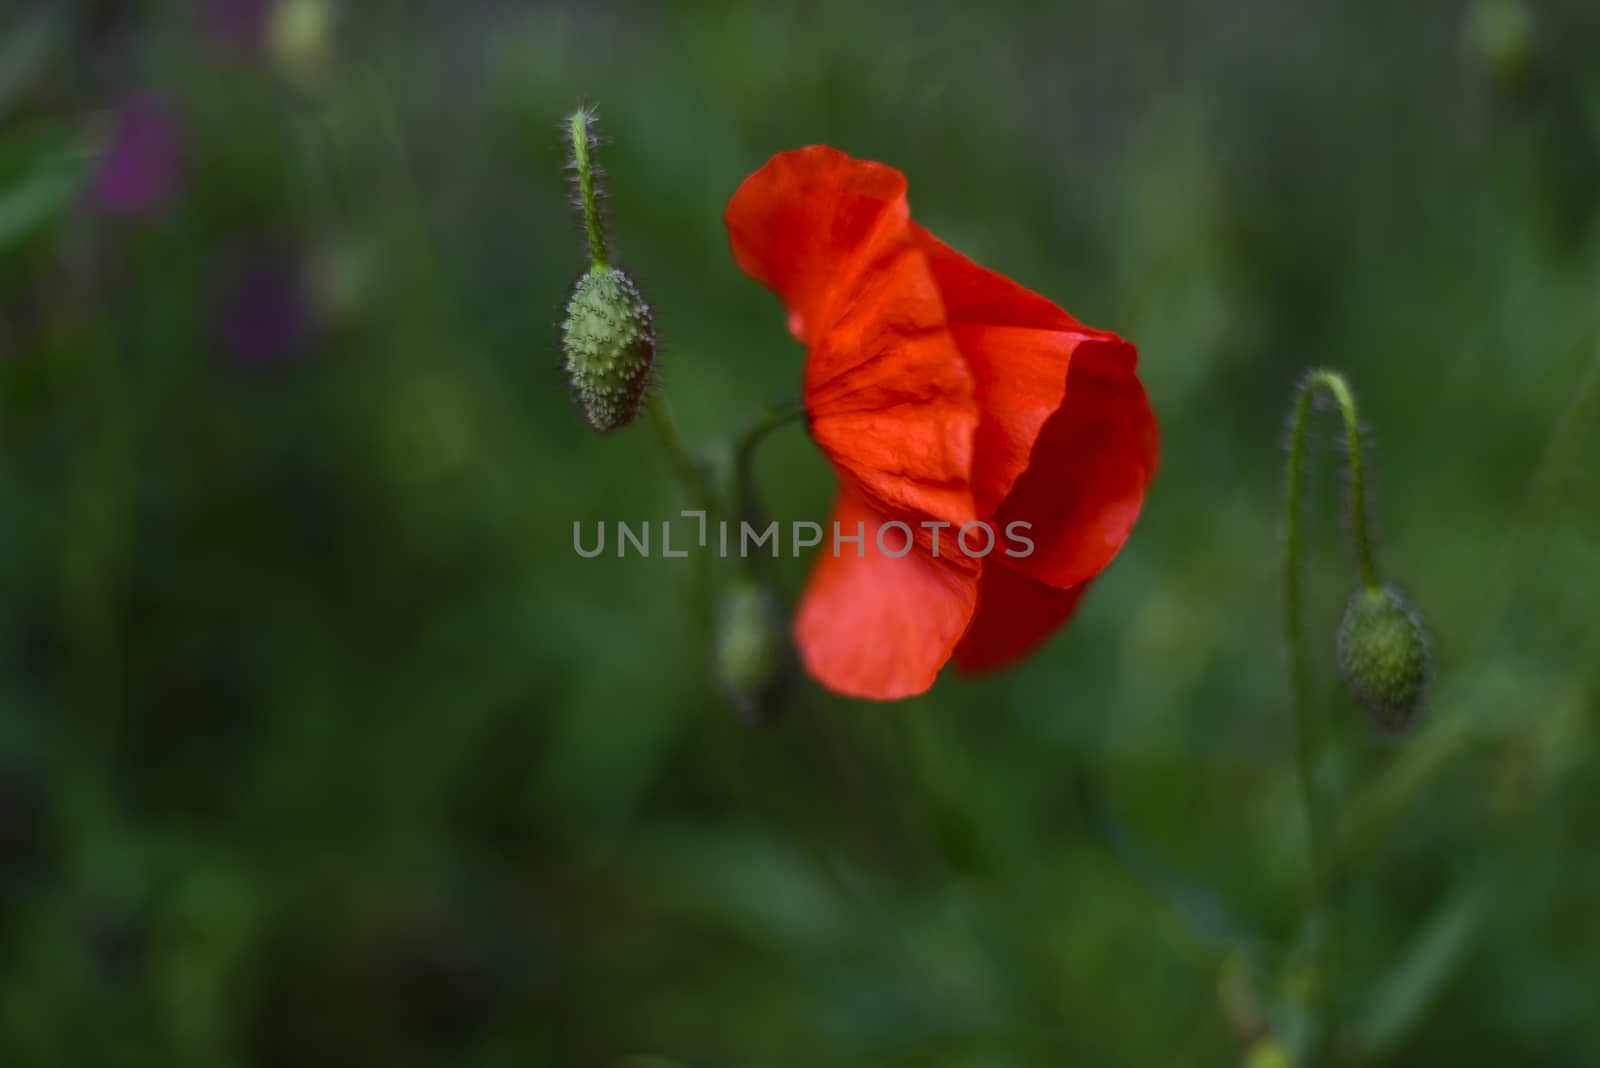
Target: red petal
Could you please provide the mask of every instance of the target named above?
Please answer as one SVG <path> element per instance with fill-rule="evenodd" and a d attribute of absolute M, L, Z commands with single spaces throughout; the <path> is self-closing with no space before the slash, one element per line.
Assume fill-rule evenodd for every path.
<path fill-rule="evenodd" d="M 1036 546 L 1027 558 L 1007 558 L 1003 563 L 1045 583 L 1067 590 L 1101 571 L 1122 547 L 1140 513 L 1147 484 L 1155 470 L 1158 440 L 1156 425 L 1143 388 L 1134 373 L 1131 347 L 1121 343 L 1081 344 L 1072 361 L 1064 404 L 1043 427 L 1028 467 L 994 516 L 995 526 L 1005 533 L 1015 521 L 1032 524 L 1024 533 Z"/>
<path fill-rule="evenodd" d="M 811 676 L 833 691 L 883 701 L 911 696 L 929 689 L 971 620 L 977 605 L 978 569 L 974 562 L 953 553 L 934 558 L 917 548 L 897 558 L 880 551 L 877 534 L 886 520 L 855 493 L 845 487 L 836 503 L 833 519 L 842 534 L 853 537 L 859 523 L 865 539 L 859 551 L 854 543 L 843 543 L 835 556 L 832 524 L 826 529 L 816 564 L 799 608 L 793 630 L 801 658 Z M 893 553 L 905 544 L 905 531 L 892 527 L 883 533 L 884 546 Z"/>
<path fill-rule="evenodd" d="M 845 477 L 854 481 L 879 509 L 890 514 L 946 521 L 958 525 L 976 518 L 970 481 L 974 460 L 974 439 L 979 421 L 970 374 L 945 325 L 937 291 L 920 255 L 904 243 L 885 261 L 867 268 L 845 311 L 816 341 L 807 360 L 805 399 L 813 439 Z"/>
<path fill-rule="evenodd" d="M 954 657 L 963 672 L 982 672 L 1000 668 L 1030 652 L 1071 617 L 1088 583 L 1064 590 L 1038 582 L 1007 567 L 990 565 L 984 568 L 980 586 L 978 611 L 969 629 L 955 649 Z"/>
<path fill-rule="evenodd" d="M 970 486 L 978 419 L 971 374 L 946 325 L 941 294 L 910 225 L 902 174 L 881 164 L 856 160 L 831 148 L 816 146 L 778 155 L 742 184 L 730 203 L 726 216 L 735 257 L 745 270 L 777 292 L 789 309 L 792 330 L 810 345 L 805 374 L 805 399 L 813 436 L 846 481 L 854 483 L 880 511 L 918 521 L 924 517 L 960 525 L 976 517 Z"/>
<path fill-rule="evenodd" d="M 916 241 L 926 257 L 942 295 L 950 331 L 973 373 L 980 416 L 972 481 L 976 509 L 980 515 L 993 515 L 1026 468 L 1043 427 L 1063 402 L 1071 357 L 1081 344 L 1092 343 L 1125 347 L 1130 364 L 1134 357 L 1131 347 L 1114 335 L 1086 327 L 1049 300 L 968 259 L 919 227 L 913 227 Z"/>
<path fill-rule="evenodd" d="M 776 293 L 790 312 L 790 329 L 805 343 L 832 291 L 849 291 L 879 229 L 903 230 L 909 218 L 905 178 L 898 170 L 880 163 L 858 160 L 830 147 L 821 145 L 780 153 L 743 182 L 730 201 L 724 216 L 734 256 L 741 268 Z"/>

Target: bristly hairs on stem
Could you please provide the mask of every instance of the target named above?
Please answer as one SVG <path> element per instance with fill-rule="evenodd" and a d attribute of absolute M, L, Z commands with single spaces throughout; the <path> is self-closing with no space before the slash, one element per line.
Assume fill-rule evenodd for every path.
<path fill-rule="evenodd" d="M 657 351 L 652 309 L 628 274 L 610 266 L 599 206 L 595 154 L 599 142 L 593 131 L 595 117 L 592 108 L 581 107 L 567 118 L 564 127 L 570 154 L 567 168 L 575 174 L 575 202 L 588 238 L 590 266 L 571 289 L 562 326 L 562 344 L 566 364 L 580 408 L 594 429 L 606 433 L 632 423 L 648 394 Z"/>
<path fill-rule="evenodd" d="M 1312 1065 L 1323 1060 L 1337 1028 L 1333 970 L 1336 964 L 1337 919 L 1332 901 L 1332 889 L 1323 882 L 1332 818 L 1319 785 L 1319 772 L 1325 734 L 1321 717 L 1313 707 L 1309 664 L 1302 621 L 1300 557 L 1305 447 L 1312 399 L 1319 389 L 1327 389 L 1340 403 L 1349 444 L 1350 470 L 1349 499 L 1359 503 L 1364 492 L 1359 446 L 1359 426 L 1355 416 L 1353 399 L 1341 375 L 1316 369 L 1300 380 L 1290 412 L 1285 508 L 1283 589 L 1285 634 L 1289 652 L 1292 698 L 1295 720 L 1295 764 L 1306 830 L 1310 893 L 1306 914 L 1313 941 L 1313 974 L 1304 1057 Z M 1358 550 L 1362 582 L 1371 584 L 1370 549 Z M 1363 538 L 1365 510 L 1352 508 L 1352 530 Z"/>
<path fill-rule="evenodd" d="M 601 139 L 596 131 L 598 120 L 597 111 L 591 104 L 579 107 L 564 124 L 569 153 L 566 169 L 573 173 L 574 206 L 581 214 L 593 267 L 609 266 L 609 261 L 604 224 L 598 201 L 606 194 L 600 182 L 605 173 L 595 162 Z"/>
<path fill-rule="evenodd" d="M 1298 509 L 1301 496 L 1302 474 L 1310 408 L 1317 395 L 1330 396 L 1341 417 L 1346 465 L 1346 516 L 1361 582 L 1369 590 L 1379 585 L 1369 514 L 1362 432 L 1354 396 L 1344 376 L 1331 370 L 1319 369 L 1308 372 L 1298 384 L 1289 422 L 1287 487 L 1291 505 Z M 1296 555 L 1299 517 L 1295 514 L 1286 528 L 1287 549 L 1291 557 Z"/>
<path fill-rule="evenodd" d="M 1285 636 L 1289 654 L 1296 746 L 1296 767 L 1306 825 L 1310 882 L 1307 918 L 1313 941 L 1313 978 L 1304 1059 L 1309 1064 L 1322 1063 L 1338 1038 L 1337 978 L 1339 927 L 1335 886 L 1329 874 L 1333 811 L 1318 780 L 1326 731 L 1312 695 L 1310 666 L 1303 621 L 1301 573 L 1303 490 L 1307 435 L 1313 401 L 1319 394 L 1331 397 L 1341 417 L 1346 450 L 1348 521 L 1354 548 L 1358 581 L 1338 630 L 1337 654 L 1347 685 L 1367 706 L 1377 726 L 1390 733 L 1405 730 L 1420 713 L 1430 673 L 1427 638 L 1419 619 L 1401 597 L 1380 580 L 1370 532 L 1361 427 L 1353 393 L 1342 373 L 1321 369 L 1306 374 L 1297 386 L 1291 407 L 1285 497 L 1283 598 Z"/>

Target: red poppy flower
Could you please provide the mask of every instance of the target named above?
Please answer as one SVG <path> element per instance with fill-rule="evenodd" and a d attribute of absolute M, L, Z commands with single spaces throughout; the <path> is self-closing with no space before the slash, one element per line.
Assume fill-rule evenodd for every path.
<path fill-rule="evenodd" d="M 812 435 L 842 483 L 832 519 L 842 536 L 864 540 L 836 543 L 830 526 L 795 622 L 796 643 L 809 673 L 836 692 L 889 700 L 924 692 L 951 656 L 964 671 L 997 668 L 1028 652 L 1069 618 L 1088 583 L 1118 552 L 1136 521 L 1156 461 L 1157 433 L 1130 343 L 1081 324 L 1048 300 L 968 260 L 910 220 L 904 175 L 890 167 L 816 145 L 780 154 L 741 184 L 725 213 L 734 255 L 741 268 L 775 292 L 788 309 L 790 331 L 808 348 L 803 395 Z"/>

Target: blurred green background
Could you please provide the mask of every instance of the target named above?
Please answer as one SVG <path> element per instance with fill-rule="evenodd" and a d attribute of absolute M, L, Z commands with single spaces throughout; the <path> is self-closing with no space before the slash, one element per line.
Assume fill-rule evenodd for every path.
<path fill-rule="evenodd" d="M 1306 860 L 1281 617 L 1282 419 L 1301 371 L 1322 364 L 1349 372 L 1371 431 L 1380 563 L 1429 621 L 1438 677 L 1426 723 L 1401 741 L 1381 740 L 1337 684 L 1331 633 L 1354 580 L 1341 523 L 1335 418 L 1319 417 L 1308 518 L 1307 619 L 1346 865 L 1337 911 L 1338 1064 L 1600 1066 L 1600 429 L 1600 8 L 1590 1 L 931 3 L 893 13 L 852 2 L 611 6 L 599 3 L 6 0 L 0 19 L 0 1065 L 531 1065 L 693 1068 L 787 1066 L 1281 1065 L 1303 1031 L 1308 992 Z M 743 724 L 718 697 L 685 561 L 575 557 L 572 522 L 661 519 L 682 502 L 646 429 L 595 437 L 568 402 L 554 326 L 583 254 L 563 183 L 559 119 L 581 101 L 600 107 L 615 246 L 656 310 L 663 386 L 689 438 L 708 443 L 798 389 L 802 359 L 775 300 L 731 263 L 720 215 L 735 185 L 776 151 L 822 141 L 905 170 L 918 220 L 970 255 L 1134 341 L 1163 433 L 1163 465 L 1135 535 L 1069 626 L 1022 666 L 899 705 L 852 704 L 802 686 L 776 721 Z M 759 470 L 778 519 L 825 519 L 832 475 L 797 426 L 764 445 Z M 784 561 L 790 597 L 808 561 Z"/>

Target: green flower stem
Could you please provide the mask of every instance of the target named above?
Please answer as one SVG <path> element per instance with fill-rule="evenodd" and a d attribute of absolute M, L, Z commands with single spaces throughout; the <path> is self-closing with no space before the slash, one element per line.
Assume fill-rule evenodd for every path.
<path fill-rule="evenodd" d="M 759 523 L 764 515 L 755 481 L 754 458 L 758 446 L 770 432 L 807 416 L 804 407 L 797 401 L 787 401 L 754 420 L 743 429 L 736 440 L 734 457 L 735 497 L 735 509 L 737 518 L 753 523 Z"/>
<path fill-rule="evenodd" d="M 754 454 L 759 443 L 772 431 L 805 416 L 804 408 L 794 401 L 782 404 L 754 420 L 741 431 L 734 444 L 735 487 L 731 500 L 719 492 L 708 464 L 694 455 L 685 444 L 663 396 L 656 391 L 646 399 L 645 408 L 673 475 L 695 507 L 706 512 L 708 517 L 717 517 L 736 522 L 742 519 L 753 523 L 759 520 L 761 509 L 754 476 Z"/>
<path fill-rule="evenodd" d="M 769 433 L 804 417 L 806 413 L 802 404 L 788 400 L 751 421 L 736 437 L 733 453 L 732 518 L 759 527 L 765 525 L 766 517 L 755 475 L 754 461 L 757 448 Z M 753 555 L 740 559 L 739 565 L 746 578 L 758 581 L 771 578 L 772 558 L 765 556 Z"/>
<path fill-rule="evenodd" d="M 570 116 L 569 123 L 570 140 L 573 156 L 572 163 L 577 175 L 577 182 L 585 229 L 594 268 L 609 266 L 602 219 L 599 208 L 592 162 L 590 156 L 591 140 L 589 125 L 592 118 L 590 111 L 581 108 Z"/>
<path fill-rule="evenodd" d="M 1314 707 L 1302 617 L 1302 596 L 1300 567 L 1305 441 L 1313 398 L 1320 390 L 1333 397 L 1342 415 L 1349 461 L 1350 518 L 1361 582 L 1370 590 L 1380 586 L 1368 531 L 1359 420 L 1354 398 L 1343 375 L 1320 369 L 1309 374 L 1300 384 L 1292 410 L 1286 489 L 1284 580 L 1285 633 L 1289 647 L 1293 703 L 1295 712 L 1297 771 L 1305 816 L 1310 867 L 1310 890 L 1307 903 L 1308 919 L 1314 940 L 1314 995 L 1312 999 L 1312 1046 L 1314 1054 L 1326 1050 L 1336 1029 L 1333 992 L 1337 934 L 1332 904 L 1335 888 L 1328 876 L 1331 817 L 1317 786 L 1317 770 L 1323 742 L 1323 725 Z"/>
<path fill-rule="evenodd" d="M 653 391 L 645 402 L 650 421 L 673 474 L 696 507 L 706 513 L 708 517 L 726 513 L 726 506 L 716 490 L 704 464 L 690 453 L 685 445 L 662 395 Z"/>
<path fill-rule="evenodd" d="M 1292 417 L 1288 482 L 1289 511 L 1287 528 L 1286 555 L 1291 565 L 1295 562 L 1298 550 L 1299 518 L 1305 434 L 1311 405 L 1316 393 L 1321 390 L 1331 395 L 1339 407 L 1344 427 L 1348 457 L 1350 522 L 1360 576 L 1365 588 L 1374 589 L 1380 585 L 1369 533 L 1366 505 L 1365 472 L 1356 402 L 1345 378 L 1337 372 L 1319 369 L 1306 376 L 1299 387 Z"/>

